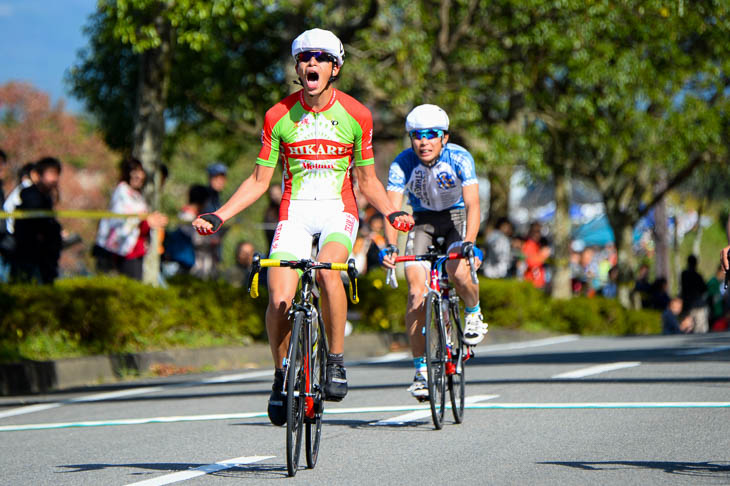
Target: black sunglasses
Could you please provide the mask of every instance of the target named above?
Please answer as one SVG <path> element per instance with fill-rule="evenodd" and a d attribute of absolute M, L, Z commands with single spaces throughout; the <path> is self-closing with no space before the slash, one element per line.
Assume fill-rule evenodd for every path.
<path fill-rule="evenodd" d="M 296 58 L 297 62 L 309 62 L 311 58 L 315 58 L 318 63 L 329 62 L 334 62 L 334 58 L 329 54 L 323 51 L 305 51 L 297 54 Z"/>

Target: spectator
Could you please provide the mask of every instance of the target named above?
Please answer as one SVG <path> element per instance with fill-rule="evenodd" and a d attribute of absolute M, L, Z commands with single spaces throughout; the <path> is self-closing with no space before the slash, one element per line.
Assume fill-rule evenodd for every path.
<path fill-rule="evenodd" d="M 635 285 L 632 291 L 632 300 L 637 308 L 639 303 L 643 309 L 651 307 L 652 286 L 649 280 L 649 265 L 646 263 L 642 263 L 637 271 L 637 277 L 635 281 Z"/>
<path fill-rule="evenodd" d="M 9 265 L 8 267 L 9 256 L 9 252 L 12 247 L 11 241 L 12 237 L 7 233 L 6 225 L 4 220 L 0 218 L 0 282 L 6 282 L 8 279 Z M 4 186 L 4 181 L 7 174 L 8 165 L 7 162 L 7 157 L 4 151 L 0 150 L 0 209 L 4 206 L 5 199 Z"/>
<path fill-rule="evenodd" d="M 719 264 L 715 275 L 707 282 L 708 302 L 711 328 L 714 328 L 714 323 L 719 319 L 723 317 L 725 313 L 723 293 L 725 273 L 721 264 Z"/>
<path fill-rule="evenodd" d="M 52 284 L 58 276 L 58 262 L 62 247 L 61 226 L 54 217 L 18 219 L 14 226 L 14 234 L 16 245 L 11 262 L 11 278 L 16 281 L 27 282 L 36 281 L 43 284 Z M 38 174 L 38 182 L 20 191 L 20 203 L 17 207 L 18 210 L 53 210 L 54 202 L 61 170 L 61 163 L 56 158 L 46 157 L 37 162 L 35 166 Z"/>
<path fill-rule="evenodd" d="M 483 264 L 483 272 L 486 277 L 491 278 L 506 278 L 512 263 L 512 256 L 510 239 L 514 230 L 508 218 L 504 217 L 500 217 L 497 221 L 493 230 L 488 233 L 485 243 L 486 244 L 485 261 Z"/>
<path fill-rule="evenodd" d="M 228 271 L 227 279 L 233 286 L 238 287 L 248 288 L 248 282 L 251 272 L 255 248 L 253 244 L 245 240 L 239 242 L 236 247 L 235 254 L 236 265 Z M 260 280 L 259 285 L 260 288 L 264 286 Z"/>
<path fill-rule="evenodd" d="M 190 187 L 188 194 L 188 203 L 182 207 L 178 215 L 181 224 L 174 230 L 167 233 L 165 237 L 164 272 L 167 277 L 182 273 L 189 273 L 197 264 L 201 267 L 205 265 L 206 256 L 202 254 L 198 258 L 196 247 L 204 248 L 206 243 L 203 236 L 198 234 L 190 224 L 201 212 L 208 200 L 209 192 L 206 186 L 198 184 Z"/>
<path fill-rule="evenodd" d="M 264 229 L 269 248 L 270 248 L 274 238 L 276 228 L 279 221 L 279 210 L 282 198 L 282 189 L 281 184 L 274 184 L 269 187 L 268 194 L 268 205 L 264 214 Z"/>
<path fill-rule="evenodd" d="M 708 311 L 705 298 L 707 287 L 703 278 L 696 270 L 697 264 L 697 257 L 690 254 L 687 258 L 687 268 L 681 274 L 681 296 L 683 303 L 683 309 L 691 315 L 694 323 L 693 332 L 698 333 L 707 333 L 709 328 Z"/>
<path fill-rule="evenodd" d="M 682 313 L 683 306 L 682 299 L 677 297 L 671 299 L 667 307 L 662 314 L 662 320 L 663 334 L 676 334 L 692 332 L 693 322 L 691 316 Z"/>
<path fill-rule="evenodd" d="M 601 290 L 601 294 L 605 297 L 610 298 L 617 298 L 618 282 L 618 266 L 614 265 L 608 272 L 608 277 L 607 281 Z"/>
<path fill-rule="evenodd" d="M 369 229 L 368 238 L 370 242 L 367 252 L 367 268 L 375 268 L 380 264 L 379 252 L 387 246 L 387 243 L 384 236 L 384 220 L 382 214 L 376 212 L 376 213 L 371 216 L 368 222 Z"/>
<path fill-rule="evenodd" d="M 654 282 L 652 286 L 651 308 L 663 311 L 666 309 L 669 304 L 671 299 L 668 293 L 668 280 L 664 277 L 659 277 Z"/>
<path fill-rule="evenodd" d="M 541 225 L 534 221 L 530 226 L 526 240 L 522 246 L 522 252 L 525 258 L 526 268 L 524 275 L 524 279 L 531 282 L 537 288 L 545 288 L 546 280 L 545 262 L 550 255 L 550 247 L 541 240 Z"/>
<path fill-rule="evenodd" d="M 97 270 L 104 273 L 118 273 L 139 280 L 143 277 L 143 258 L 148 248 L 150 230 L 163 228 L 167 223 L 167 217 L 157 212 L 150 212 L 150 208 L 144 198 L 142 190 L 147 180 L 147 176 L 140 161 L 134 158 L 128 157 L 123 160 L 120 165 L 121 178 L 112 195 L 109 210 L 119 214 L 136 214 L 149 213 L 146 219 L 141 221 L 137 218 L 104 219 L 100 221 L 93 253 L 97 261 Z"/>
<path fill-rule="evenodd" d="M 207 213 L 211 213 L 217 210 L 221 207 L 220 194 L 224 188 L 227 180 L 227 167 L 218 161 L 209 165 L 207 169 L 209 183 L 208 185 L 209 197 L 205 207 L 203 208 L 203 212 Z"/>
<path fill-rule="evenodd" d="M 27 163 L 20 168 L 18 175 L 18 183 L 14 189 L 7 196 L 2 207 L 5 212 L 12 212 L 21 204 L 20 192 L 24 189 L 38 182 L 38 174 L 33 163 Z M 10 234 L 14 234 L 14 219 L 9 217 L 6 221 L 7 232 Z"/>

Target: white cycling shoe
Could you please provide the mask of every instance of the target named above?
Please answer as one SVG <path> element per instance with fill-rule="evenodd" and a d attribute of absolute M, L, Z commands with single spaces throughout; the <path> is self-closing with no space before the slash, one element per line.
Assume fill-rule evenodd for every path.
<path fill-rule="evenodd" d="M 412 396 L 420 401 L 427 400 L 428 398 L 428 385 L 426 376 L 423 373 L 417 372 L 414 377 L 413 383 L 411 385 L 408 389 Z"/>
<path fill-rule="evenodd" d="M 481 312 L 476 312 L 472 313 L 466 314 L 465 319 L 465 327 L 463 335 L 464 341 L 467 345 L 473 346 L 478 344 L 481 342 L 488 331 L 488 324 L 484 322 Z"/>

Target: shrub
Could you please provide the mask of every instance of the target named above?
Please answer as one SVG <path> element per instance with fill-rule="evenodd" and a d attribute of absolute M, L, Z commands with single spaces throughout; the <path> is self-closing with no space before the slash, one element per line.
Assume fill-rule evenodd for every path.
<path fill-rule="evenodd" d="M 154 288 L 123 277 L 64 278 L 52 286 L 20 285 L 0 285 L 0 360 L 15 360 L 23 358 L 40 359 L 51 357 L 106 353 L 121 353 L 171 347 L 234 344 L 265 338 L 264 318 L 267 301 L 265 288 L 258 300 L 251 299 L 244 289 L 235 288 L 222 281 L 208 282 L 189 277 L 172 280 L 168 288 Z M 658 312 L 625 310 L 616 300 L 579 297 L 564 301 L 551 300 L 528 283 L 509 280 L 484 280 L 480 281 L 480 296 L 483 313 L 490 326 L 547 330 L 564 333 L 621 335 L 658 333 L 662 330 Z M 359 279 L 360 303 L 349 308 L 357 313 L 356 331 L 374 332 L 404 332 L 408 290 L 405 280 L 395 290 L 385 284 L 385 271 L 377 268 Z"/>

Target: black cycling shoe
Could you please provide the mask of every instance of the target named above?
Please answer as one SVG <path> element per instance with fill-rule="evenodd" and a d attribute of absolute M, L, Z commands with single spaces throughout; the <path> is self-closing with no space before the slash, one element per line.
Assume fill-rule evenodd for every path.
<path fill-rule="evenodd" d="M 282 393 L 283 385 L 283 376 L 280 381 L 277 376 L 274 381 L 268 403 L 268 408 L 267 410 L 270 421 L 273 425 L 281 426 L 285 424 L 287 420 L 286 405 L 286 396 Z"/>
<path fill-rule="evenodd" d="M 328 363 L 326 367 L 325 396 L 325 400 L 339 402 L 346 396 L 348 389 L 346 374 L 346 368 L 341 365 L 333 363 Z"/>

